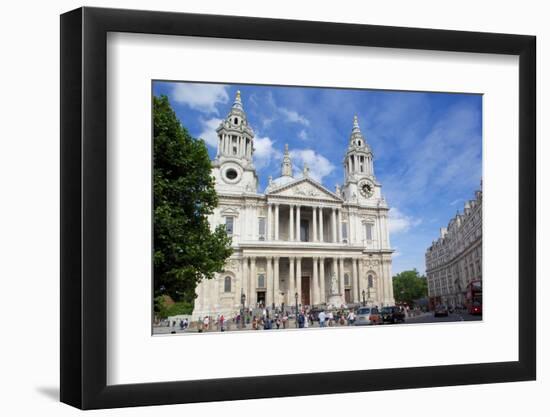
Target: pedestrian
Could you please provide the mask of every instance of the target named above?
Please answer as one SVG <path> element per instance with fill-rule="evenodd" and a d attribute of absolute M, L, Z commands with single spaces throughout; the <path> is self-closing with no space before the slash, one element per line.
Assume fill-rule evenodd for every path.
<path fill-rule="evenodd" d="M 220 314 L 219 323 L 220 331 L 225 331 L 224 326 L 224 318 L 223 313 L 221 316 Z"/>
<path fill-rule="evenodd" d="M 209 327 L 209 320 L 210 322 L 209 316 L 205 316 L 203 323 L 203 327 L 204 331 L 208 331 Z"/>
<path fill-rule="evenodd" d="M 328 326 L 331 327 L 332 327 L 334 323 L 333 322 L 334 316 L 332 311 L 329 311 L 327 316 L 328 320 Z"/>
<path fill-rule="evenodd" d="M 180 331 L 181 329 L 183 332 L 184 328 L 184 323 L 182 319 L 181 318 L 179 323 L 180 327 Z"/>
<path fill-rule="evenodd" d="M 252 329 L 254 330 L 258 330 L 258 324 L 256 316 L 253 316 L 252 325 Z"/>
<path fill-rule="evenodd" d="M 348 325 L 353 325 L 353 324 L 355 320 L 355 316 L 353 310 L 350 310 L 350 311 L 347 318 L 348 320 Z"/>
<path fill-rule="evenodd" d="M 298 322 L 299 328 L 304 328 L 304 324 L 305 320 L 304 315 L 301 311 L 298 316 Z"/>
<path fill-rule="evenodd" d="M 283 329 L 286 329 L 288 324 L 288 316 L 285 311 L 282 319 Z"/>
<path fill-rule="evenodd" d="M 325 327 L 325 325 L 326 315 L 324 311 L 321 311 L 318 316 L 320 327 Z"/>

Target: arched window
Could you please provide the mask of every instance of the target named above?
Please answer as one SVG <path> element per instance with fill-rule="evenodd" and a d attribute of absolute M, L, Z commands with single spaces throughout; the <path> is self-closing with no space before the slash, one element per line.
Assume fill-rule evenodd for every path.
<path fill-rule="evenodd" d="M 237 125 L 238 123 L 238 118 L 234 118 L 234 124 Z"/>
<path fill-rule="evenodd" d="M 372 275 L 368 275 L 368 286 L 369 288 L 373 288 L 373 277 Z"/>
<path fill-rule="evenodd" d="M 344 276 L 344 282 L 345 286 L 350 286 L 350 279 L 349 274 L 345 273 Z"/>
<path fill-rule="evenodd" d="M 224 280 L 224 292 L 231 292 L 231 278 L 230 276 L 226 276 Z"/>
<path fill-rule="evenodd" d="M 258 288 L 265 288 L 265 275 L 263 274 L 259 274 L 258 277 Z"/>

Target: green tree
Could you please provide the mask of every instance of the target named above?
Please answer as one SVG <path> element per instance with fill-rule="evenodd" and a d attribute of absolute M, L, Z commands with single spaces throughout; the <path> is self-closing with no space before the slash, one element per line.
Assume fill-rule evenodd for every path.
<path fill-rule="evenodd" d="M 154 285 L 155 301 L 163 294 L 169 295 L 174 301 L 192 303 L 196 297 L 195 288 L 202 279 L 211 279 L 215 272 L 222 272 L 226 259 L 232 254 L 231 241 L 222 224 L 213 231 L 209 227 L 208 217 L 219 202 L 214 187 L 214 180 L 211 174 L 211 163 L 206 146 L 203 140 L 194 139 L 180 123 L 166 96 L 154 97 L 153 105 L 154 141 L 154 191 Z M 155 303 L 157 312 L 161 308 Z"/>
<path fill-rule="evenodd" d="M 428 293 L 427 288 L 427 280 L 425 276 L 421 276 L 417 270 L 413 268 L 413 270 L 404 271 L 394 276 L 393 277 L 393 285 L 394 295 L 396 302 L 403 303 L 413 304 L 414 300 L 426 297 Z"/>

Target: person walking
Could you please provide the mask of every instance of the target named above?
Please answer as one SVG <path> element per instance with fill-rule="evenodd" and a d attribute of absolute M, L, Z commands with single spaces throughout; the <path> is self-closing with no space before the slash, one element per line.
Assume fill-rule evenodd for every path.
<path fill-rule="evenodd" d="M 326 325 L 325 321 L 326 319 L 326 315 L 324 311 L 321 311 L 318 316 L 319 322 L 320 327 L 325 327 Z"/>
<path fill-rule="evenodd" d="M 347 318 L 348 322 L 348 325 L 353 325 L 355 321 L 355 315 L 353 311 L 354 310 L 350 310 L 350 311 Z"/>
<path fill-rule="evenodd" d="M 224 322 L 225 320 L 223 315 L 224 314 L 220 315 L 219 322 L 220 331 L 223 332 L 225 331 L 224 326 Z"/>

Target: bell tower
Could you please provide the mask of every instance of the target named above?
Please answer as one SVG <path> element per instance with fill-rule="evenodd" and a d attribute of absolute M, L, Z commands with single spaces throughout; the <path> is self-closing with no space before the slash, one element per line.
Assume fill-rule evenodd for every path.
<path fill-rule="evenodd" d="M 254 146 L 254 132 L 248 123 L 246 114 L 243 107 L 240 91 L 237 91 L 233 104 L 226 118 L 222 121 L 216 130 L 218 137 L 218 144 L 216 157 L 213 163 L 213 173 L 216 179 L 216 187 L 218 191 L 229 192 L 257 192 L 258 180 L 253 162 Z"/>
<path fill-rule="evenodd" d="M 380 186 L 375 179 L 373 162 L 374 156 L 372 151 L 360 129 L 357 116 L 354 116 L 352 131 L 349 140 L 348 146 L 344 160 L 345 181 L 342 190 L 342 196 L 347 201 L 356 201 L 366 203 L 377 197 L 380 198 Z"/>

